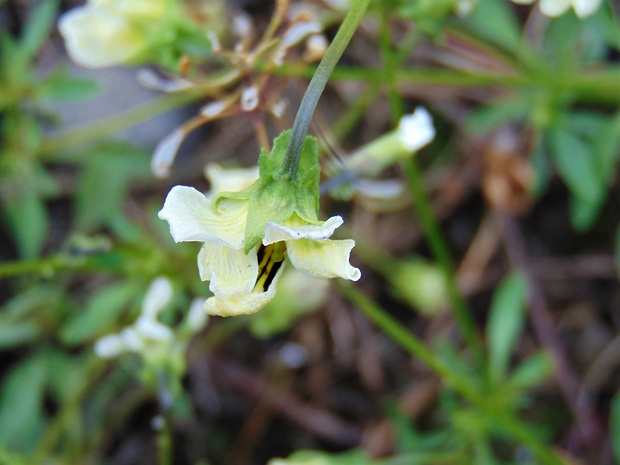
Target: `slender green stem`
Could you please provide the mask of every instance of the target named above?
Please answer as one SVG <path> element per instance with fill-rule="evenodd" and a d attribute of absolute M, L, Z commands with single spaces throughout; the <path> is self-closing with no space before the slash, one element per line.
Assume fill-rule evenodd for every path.
<path fill-rule="evenodd" d="M 472 351 L 481 370 L 485 365 L 484 351 L 469 309 L 458 288 L 452 259 L 442 232 L 439 227 L 433 213 L 429 198 L 425 191 L 421 174 L 413 157 L 406 163 L 406 174 L 413 196 L 415 207 L 433 254 L 446 280 L 448 295 L 455 318 L 466 342 Z"/>
<path fill-rule="evenodd" d="M 30 260 L 24 260 L 0 263 L 0 278 L 5 278 L 10 276 L 14 276 L 26 274 L 35 274 L 50 275 L 61 269 L 83 269 L 86 261 L 83 257 L 75 257 L 62 254 Z"/>
<path fill-rule="evenodd" d="M 319 99 L 332 72 L 354 33 L 357 29 L 368 6 L 370 0 L 354 0 L 344 20 L 333 41 L 327 50 L 314 75 L 303 98 L 294 122 L 290 141 L 283 167 L 283 172 L 289 174 L 292 179 L 296 178 L 298 166 L 304 139 L 308 130 L 309 124 Z"/>
<path fill-rule="evenodd" d="M 454 371 L 437 357 L 434 352 L 427 348 L 423 341 L 415 336 L 401 324 L 375 303 L 351 285 L 338 282 L 340 290 L 344 297 L 352 303 L 360 310 L 376 325 L 394 341 L 412 355 L 418 359 L 439 376 L 449 385 L 510 436 L 531 450 L 544 465 L 566 465 L 548 446 L 543 443 L 509 411 L 498 409 L 491 396 L 481 391 L 479 387 L 460 374 Z"/>
<path fill-rule="evenodd" d="M 389 6 L 384 2 L 380 2 L 382 10 L 381 19 L 381 26 L 379 32 L 379 45 L 383 67 L 387 99 L 390 107 L 391 121 L 392 125 L 396 126 L 404 112 L 404 108 L 401 96 L 396 80 L 396 70 L 398 66 L 398 60 L 396 52 L 393 48 L 392 40 L 390 35 Z"/>

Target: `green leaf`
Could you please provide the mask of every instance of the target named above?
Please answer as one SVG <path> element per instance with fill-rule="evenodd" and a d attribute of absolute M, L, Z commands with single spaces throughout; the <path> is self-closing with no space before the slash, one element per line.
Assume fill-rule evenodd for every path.
<path fill-rule="evenodd" d="M 3 315 L 0 318 L 0 349 L 4 350 L 18 346 L 34 340 L 40 333 L 39 329 L 35 322 L 31 321 L 12 321 Z"/>
<path fill-rule="evenodd" d="M 535 175 L 534 185 L 532 186 L 531 191 L 534 198 L 540 198 L 546 191 L 552 176 L 552 172 L 545 145 L 540 139 L 532 150 L 531 155 L 531 160 Z"/>
<path fill-rule="evenodd" d="M 85 99 L 94 95 L 100 90 L 100 84 L 91 79 L 74 77 L 68 76 L 67 69 L 63 67 L 58 69 L 49 76 L 35 88 L 35 98 L 39 100 L 48 101 L 55 101 L 76 100 Z"/>
<path fill-rule="evenodd" d="M 116 323 L 121 312 L 129 306 L 137 291 L 136 286 L 131 282 L 125 282 L 118 284 L 114 284 L 94 293 L 83 311 L 72 316 L 65 324 L 60 332 L 60 338 L 66 345 L 77 345 L 91 340 L 98 336 L 114 331 Z"/>
<path fill-rule="evenodd" d="M 516 52 L 520 50 L 522 44 L 521 35 L 521 29 L 515 16 L 511 5 L 507 2 L 502 2 L 494 0 L 480 0 L 477 5 L 475 11 L 467 18 L 466 23 L 470 30 L 480 37 L 511 51 Z"/>
<path fill-rule="evenodd" d="M 616 168 L 620 157 L 620 110 L 613 117 L 604 122 L 599 132 L 596 136 L 593 148 L 594 160 L 594 168 L 599 178 L 609 185 L 613 179 L 616 172 Z"/>
<path fill-rule="evenodd" d="M 537 386 L 552 375 L 554 367 L 552 358 L 547 352 L 541 351 L 535 353 L 524 360 L 514 369 L 508 381 L 510 385 L 520 390 L 530 389 Z"/>
<path fill-rule="evenodd" d="M 605 200 L 604 196 L 602 196 L 592 201 L 584 200 L 578 197 L 572 197 L 569 203 L 571 226 L 577 231 L 582 232 L 588 230 L 599 216 Z"/>
<path fill-rule="evenodd" d="M 42 408 L 47 371 L 45 358 L 39 354 L 21 362 L 5 376 L 0 393 L 0 443 L 4 444 L 11 449 L 21 452 L 30 452 L 38 439 L 44 427 L 45 420 Z"/>
<path fill-rule="evenodd" d="M 68 355 L 66 351 L 52 350 L 47 353 L 47 364 L 49 371 L 48 377 L 49 391 L 50 395 L 61 405 L 65 405 L 71 402 L 85 385 L 89 382 L 88 372 L 92 369 L 92 365 L 86 357 L 94 357 L 93 353 L 83 352 L 77 355 Z"/>
<path fill-rule="evenodd" d="M 616 392 L 615 396 L 613 398 L 611 403 L 610 414 L 610 437 L 613 451 L 616 461 L 620 463 L 620 392 Z"/>
<path fill-rule="evenodd" d="M 478 135 L 487 133 L 507 123 L 524 120 L 530 110 L 531 102 L 527 99 L 521 96 L 518 98 L 497 102 L 473 111 L 468 115 L 465 125 L 465 130 L 472 134 Z"/>
<path fill-rule="evenodd" d="M 552 157 L 559 173 L 573 195 L 586 202 L 593 203 L 599 200 L 604 191 L 604 186 L 599 178 L 593 162 L 592 147 L 586 144 L 584 140 L 563 129 L 556 128 L 549 133 L 549 143 Z"/>
<path fill-rule="evenodd" d="M 371 463 L 363 450 L 353 449 L 343 453 L 329 453 L 320 451 L 302 450 L 297 451 L 292 454 L 286 459 L 281 459 L 281 464 L 292 465 L 367 465 Z"/>
<path fill-rule="evenodd" d="M 516 272 L 512 272 L 504 278 L 494 293 L 489 314 L 486 333 L 488 343 L 490 370 L 491 377 L 496 382 L 502 380 L 506 376 L 511 355 L 525 323 L 525 307 L 527 296 L 527 280 L 525 276 Z"/>
<path fill-rule="evenodd" d="M 552 61 L 550 65 L 565 71 L 573 69 L 576 67 L 579 54 L 575 52 L 580 49 L 578 42 L 581 31 L 581 22 L 575 15 L 563 15 L 563 17 L 557 18 L 550 22 L 546 32 L 546 47 L 548 51 L 546 55 L 547 60 Z"/>
<path fill-rule="evenodd" d="M 89 154 L 78 183 L 75 200 L 76 228 L 82 231 L 90 232 L 104 225 L 110 224 L 114 218 L 122 215 L 124 199 L 132 180 L 153 177 L 150 168 L 149 155 L 146 151 L 120 143 L 107 143 L 94 148 Z"/>
<path fill-rule="evenodd" d="M 27 22 L 25 30 L 20 40 L 20 51 L 23 57 L 26 61 L 34 58 L 40 48 L 48 36 L 54 24 L 58 4 L 58 0 L 44 0 L 36 9 Z"/>
<path fill-rule="evenodd" d="M 3 208 L 5 220 L 22 258 L 33 258 L 38 255 L 42 247 L 47 236 L 48 224 L 48 218 L 45 205 L 35 188 L 25 179 L 22 186 L 17 187 L 12 191 L 12 195 L 8 196 L 3 199 Z"/>

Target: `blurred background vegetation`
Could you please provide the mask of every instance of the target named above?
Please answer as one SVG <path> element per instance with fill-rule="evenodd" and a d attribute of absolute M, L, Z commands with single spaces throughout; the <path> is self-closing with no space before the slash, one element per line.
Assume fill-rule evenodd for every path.
<path fill-rule="evenodd" d="M 581 18 L 572 9 L 550 19 L 537 5 L 516 5 L 506 0 L 374 1 L 329 83 L 310 128 L 322 147 L 322 219 L 337 213 L 346 218 L 346 236 L 357 240 L 351 261 L 362 270 L 362 281 L 351 284 L 313 280 L 290 272 L 282 278 L 275 301 L 259 313 L 234 319 L 210 318 L 196 310 L 211 293 L 196 270 L 197 244 L 173 244 L 166 223 L 156 218 L 168 190 L 177 183 L 213 190 L 204 173 L 206 164 L 217 162 L 226 168 L 254 166 L 260 149 L 291 124 L 310 76 L 346 12 L 348 1 L 156 1 L 130 19 L 142 45 L 116 62 L 85 68 L 69 60 L 57 21 L 83 1 L 7 0 L 0 2 L 0 414 L 0 465 L 43 464 L 339 464 L 568 464 L 611 465 L 620 460 L 620 306 L 620 251 L 618 161 L 620 153 L 620 5 L 610 0 Z M 347 158 L 396 128 L 401 118 L 422 105 L 432 114 L 436 134 L 433 142 L 414 155 L 379 153 L 368 172 L 346 169 Z M 288 44 L 294 26 L 311 20 L 318 29 Z M 100 1 L 89 4 L 124 5 L 120 0 Z M 247 89 L 257 90 L 257 101 L 248 98 Z"/>

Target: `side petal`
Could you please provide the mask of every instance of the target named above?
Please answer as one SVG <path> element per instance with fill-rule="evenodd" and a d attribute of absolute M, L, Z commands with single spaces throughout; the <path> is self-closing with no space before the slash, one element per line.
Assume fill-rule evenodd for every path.
<path fill-rule="evenodd" d="M 223 298 L 251 292 L 257 280 L 258 268 L 256 247 L 246 255 L 242 250 L 236 250 L 220 245 L 205 244 L 201 249 L 198 256 L 199 273 L 202 280 L 210 280 L 209 289 L 217 296 Z"/>
<path fill-rule="evenodd" d="M 343 219 L 339 216 L 335 216 L 330 218 L 320 226 L 308 224 L 297 226 L 282 225 L 273 222 L 269 222 L 265 230 L 265 236 L 263 240 L 263 245 L 268 245 L 276 242 L 292 240 L 307 239 L 316 241 L 329 238 L 339 226 L 343 224 Z"/>
<path fill-rule="evenodd" d="M 573 9 L 578 17 L 583 18 L 588 16 L 594 13 L 600 6 L 601 0 L 572 0 Z"/>
<path fill-rule="evenodd" d="M 570 8 L 571 4 L 570 0 L 540 0 L 539 7 L 543 14 L 550 17 L 555 17 L 559 16 L 563 14 Z"/>
<path fill-rule="evenodd" d="M 152 281 L 146 293 L 143 301 L 141 315 L 146 318 L 155 319 L 159 313 L 170 301 L 173 295 L 173 289 L 172 284 L 169 279 L 163 276 L 161 276 Z"/>
<path fill-rule="evenodd" d="M 225 245 L 234 249 L 242 249 L 249 202 L 225 199 L 221 202 L 219 214 L 214 213 L 211 207 L 211 201 L 194 188 L 186 186 L 174 186 L 167 196 L 163 208 L 158 214 L 159 218 L 167 221 L 170 225 L 171 234 L 176 242 L 194 241 Z"/>
<path fill-rule="evenodd" d="M 314 241 L 305 239 L 294 241 L 286 241 L 287 253 L 290 260 L 294 267 L 305 273 L 318 278 L 332 278 L 339 277 L 350 280 L 355 281 L 359 280 L 361 276 L 360 270 L 350 265 L 349 261 L 350 253 L 355 244 L 354 240 L 326 240 Z"/>
<path fill-rule="evenodd" d="M 224 317 L 255 313 L 261 309 L 274 298 L 277 283 L 285 266 L 281 266 L 270 285 L 268 289 L 264 292 L 257 290 L 244 294 L 228 297 L 230 298 L 221 298 L 217 296 L 210 297 L 205 303 L 206 312 L 211 315 L 215 315 Z"/>

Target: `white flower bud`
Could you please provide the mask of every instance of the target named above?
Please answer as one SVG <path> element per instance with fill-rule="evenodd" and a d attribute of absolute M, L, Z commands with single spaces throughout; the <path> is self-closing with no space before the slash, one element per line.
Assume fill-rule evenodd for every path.
<path fill-rule="evenodd" d="M 185 90 L 194 87 L 193 83 L 187 80 L 180 78 L 166 79 L 161 77 L 156 73 L 149 69 L 140 69 L 136 74 L 136 79 L 143 87 L 164 92 L 175 92 Z"/>
<path fill-rule="evenodd" d="M 159 313 L 171 300 L 173 293 L 172 284 L 168 278 L 160 276 L 151 283 L 145 295 L 143 302 L 141 316 L 148 318 L 155 319 Z"/>
<path fill-rule="evenodd" d="M 398 132 L 400 139 L 407 149 L 413 152 L 426 145 L 433 140 L 435 134 L 435 130 L 431 116 L 426 109 L 418 106 L 412 115 L 407 115 L 402 117 L 398 128 Z"/>
<path fill-rule="evenodd" d="M 241 100 L 241 106 L 242 110 L 249 112 L 257 108 L 259 103 L 259 99 L 258 88 L 255 86 L 251 86 L 246 88 L 242 91 Z"/>
<path fill-rule="evenodd" d="M 324 34 L 312 34 L 307 40 L 306 45 L 306 49 L 304 53 L 303 57 L 305 61 L 310 62 L 318 61 L 322 58 L 326 51 L 329 45 L 328 41 Z"/>
<path fill-rule="evenodd" d="M 170 175 L 170 170 L 181 144 L 185 138 L 186 134 L 181 128 L 178 128 L 168 136 L 161 140 L 155 149 L 151 162 L 151 168 L 155 176 L 159 178 L 165 178 Z"/>
<path fill-rule="evenodd" d="M 217 100 L 219 101 L 214 101 L 207 104 L 202 107 L 200 111 L 200 114 L 208 118 L 214 118 L 221 114 L 227 107 L 229 103 Z"/>

